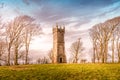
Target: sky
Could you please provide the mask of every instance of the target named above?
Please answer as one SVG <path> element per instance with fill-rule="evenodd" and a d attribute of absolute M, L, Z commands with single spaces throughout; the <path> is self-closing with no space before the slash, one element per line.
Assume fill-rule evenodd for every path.
<path fill-rule="evenodd" d="M 83 52 L 85 56 L 85 57 L 89 57 L 91 50 L 91 43 L 89 35 L 89 29 L 96 24 L 99 23 L 103 22 L 107 20 L 115 17 L 120 16 L 120 0 L 0 0 L 0 15 L 3 19 L 6 22 L 12 19 L 17 16 L 22 15 L 28 15 L 36 19 L 36 22 L 41 25 L 40 27 L 42 28 L 43 32 L 44 33 L 40 36 L 35 38 L 32 42 L 30 47 L 31 49 L 31 53 L 34 53 L 34 56 L 38 57 L 47 54 L 50 49 L 52 48 L 53 42 L 52 28 L 55 27 L 56 23 L 61 26 L 65 25 L 66 32 L 65 35 L 65 40 L 66 54 L 68 54 L 70 45 L 80 37 L 82 38 L 83 46 L 85 47 L 85 51 Z"/>

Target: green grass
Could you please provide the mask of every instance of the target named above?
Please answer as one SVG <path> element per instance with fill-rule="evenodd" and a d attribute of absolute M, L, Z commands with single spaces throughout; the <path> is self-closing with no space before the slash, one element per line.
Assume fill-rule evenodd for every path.
<path fill-rule="evenodd" d="M 43 65 L 27 65 L 11 66 L 1 66 L 0 69 L 0 80 L 120 80 L 120 64 L 43 64 L 45 65 L 41 64 Z"/>

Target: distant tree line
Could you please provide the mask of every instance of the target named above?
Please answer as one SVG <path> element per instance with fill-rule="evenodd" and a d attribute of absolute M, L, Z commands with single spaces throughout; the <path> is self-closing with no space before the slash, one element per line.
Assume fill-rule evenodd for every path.
<path fill-rule="evenodd" d="M 9 22 L 3 23 L 1 17 L 0 24 L 0 64 L 9 65 L 17 65 L 20 63 L 18 62 L 23 62 L 24 64 L 28 64 L 29 62 L 29 51 L 30 43 L 33 37 L 39 35 L 41 33 L 41 29 L 39 25 L 36 24 L 35 19 L 29 16 L 25 15 L 21 16 L 19 16 L 14 18 L 14 19 Z"/>

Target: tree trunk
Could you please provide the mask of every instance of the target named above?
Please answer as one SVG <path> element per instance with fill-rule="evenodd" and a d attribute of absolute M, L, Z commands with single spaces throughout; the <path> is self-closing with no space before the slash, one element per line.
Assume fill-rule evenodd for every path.
<path fill-rule="evenodd" d="M 120 63 L 120 43 L 118 43 L 118 63 Z"/>
<path fill-rule="evenodd" d="M 25 64 L 28 64 L 28 49 L 26 49 L 26 53 L 25 60 Z"/>
<path fill-rule="evenodd" d="M 104 52 L 102 52 L 102 63 L 104 63 Z"/>
<path fill-rule="evenodd" d="M 105 54 L 104 57 L 105 59 L 104 58 L 105 61 L 103 62 L 107 63 L 107 59 L 108 51 L 108 41 L 105 41 L 105 52 L 104 50 Z"/>
<path fill-rule="evenodd" d="M 19 49 L 15 48 L 14 57 L 14 65 L 18 65 L 18 50 Z"/>
<path fill-rule="evenodd" d="M 95 63 L 95 47 L 93 47 L 93 63 Z"/>
<path fill-rule="evenodd" d="M 8 51 L 7 62 L 8 67 L 10 64 L 10 52 L 11 48 L 9 43 L 8 47 Z"/>
<path fill-rule="evenodd" d="M 105 63 L 105 46 L 102 42 L 102 63 Z"/>
<path fill-rule="evenodd" d="M 78 62 L 77 55 L 76 53 L 75 58 L 74 64 L 75 63 L 77 63 Z"/>
<path fill-rule="evenodd" d="M 93 57 L 92 62 L 95 63 L 96 55 L 97 46 L 96 45 L 96 41 L 97 40 L 93 39 Z"/>
<path fill-rule="evenodd" d="M 114 38 L 113 36 L 112 45 L 112 63 L 114 63 Z"/>

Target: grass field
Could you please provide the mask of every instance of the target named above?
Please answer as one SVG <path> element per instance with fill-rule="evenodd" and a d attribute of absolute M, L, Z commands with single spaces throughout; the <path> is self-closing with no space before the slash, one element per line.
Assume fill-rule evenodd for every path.
<path fill-rule="evenodd" d="M 44 64 L 40 65 L 27 65 L 11 66 L 1 66 L 0 69 L 0 80 L 120 80 L 120 64 Z"/>

